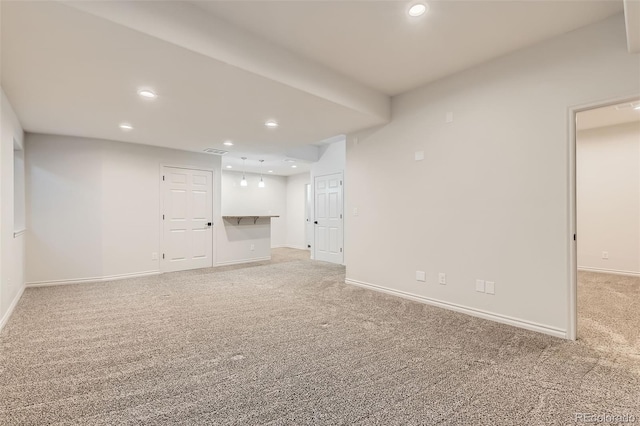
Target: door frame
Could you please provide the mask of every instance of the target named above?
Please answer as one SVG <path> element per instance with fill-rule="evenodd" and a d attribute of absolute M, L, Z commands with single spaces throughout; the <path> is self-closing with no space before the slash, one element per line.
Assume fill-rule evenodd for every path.
<path fill-rule="evenodd" d="M 310 256 L 312 259 L 312 252 L 314 244 L 313 220 L 313 216 L 314 204 L 312 190 L 312 183 L 304 184 L 305 214 L 305 240 L 304 245 L 305 249 L 310 251 Z"/>
<path fill-rule="evenodd" d="M 215 205 L 215 184 L 216 170 L 214 169 L 198 166 L 176 165 L 163 163 L 159 163 L 159 168 L 159 212 L 158 216 L 159 220 L 159 247 L 158 255 L 159 269 L 160 273 L 165 273 L 166 271 L 165 263 L 161 256 L 163 253 L 165 248 L 164 229 L 164 222 L 162 218 L 164 207 L 163 174 L 163 170 L 165 167 L 181 169 L 203 171 L 212 173 L 211 187 L 212 195 L 212 252 L 212 267 L 216 267 L 216 214 L 214 209 Z"/>
<path fill-rule="evenodd" d="M 576 163 L 577 153 L 576 149 L 577 143 L 576 117 L 578 113 L 602 107 L 610 106 L 628 102 L 636 101 L 640 96 L 640 94 L 633 94 L 609 99 L 571 106 L 567 108 L 568 131 L 569 142 L 568 147 L 569 152 L 568 155 L 568 181 L 569 185 L 568 192 L 568 215 L 567 219 L 569 232 L 567 236 L 568 258 L 569 262 L 568 287 L 568 318 L 566 336 L 567 339 L 576 341 L 577 337 L 577 245 L 577 185 L 576 178 L 577 161 Z"/>
<path fill-rule="evenodd" d="M 316 260 L 316 248 L 315 229 L 316 231 L 315 223 L 316 219 L 315 215 L 316 209 L 316 202 L 315 192 L 316 184 L 315 182 L 316 178 L 320 178 L 336 174 L 341 174 L 341 179 L 342 183 L 341 188 L 341 211 L 342 217 L 341 221 L 342 227 L 342 249 L 343 247 L 341 265 L 345 265 L 345 255 L 346 249 L 344 244 L 345 238 L 345 213 L 344 209 L 345 203 L 345 173 L 343 169 L 331 172 L 325 172 L 321 174 L 311 176 L 311 188 L 312 206 L 311 219 L 313 227 L 313 231 L 311 237 L 312 242 L 311 255 L 311 259 Z"/>

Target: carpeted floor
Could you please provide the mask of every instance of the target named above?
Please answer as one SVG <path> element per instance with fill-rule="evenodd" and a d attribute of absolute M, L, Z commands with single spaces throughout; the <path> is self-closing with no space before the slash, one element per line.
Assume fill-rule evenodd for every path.
<path fill-rule="evenodd" d="M 620 277 L 580 273 L 580 342 L 569 342 L 343 284 L 344 267 L 307 260 L 306 252 L 275 250 L 273 263 L 184 272 L 106 283 L 28 289 L 0 337 L 0 424 L 70 424 L 93 425 L 135 424 L 298 425 L 306 424 L 453 425 L 574 425 L 575 413 L 634 415 L 640 423 L 639 279 L 616 282 Z"/>

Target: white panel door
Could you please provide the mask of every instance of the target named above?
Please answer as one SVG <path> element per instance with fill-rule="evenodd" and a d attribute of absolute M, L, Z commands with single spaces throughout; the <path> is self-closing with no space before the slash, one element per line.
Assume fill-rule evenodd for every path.
<path fill-rule="evenodd" d="M 213 244 L 212 216 L 213 212 L 212 172 L 168 167 L 163 167 L 163 248 L 162 271 L 166 272 L 209 267 L 213 266 L 212 252 Z"/>
<path fill-rule="evenodd" d="M 318 260 L 341 264 L 343 263 L 343 206 L 342 202 L 343 196 L 342 173 L 315 177 L 314 182 L 314 224 L 315 228 L 314 237 L 314 259 Z"/>

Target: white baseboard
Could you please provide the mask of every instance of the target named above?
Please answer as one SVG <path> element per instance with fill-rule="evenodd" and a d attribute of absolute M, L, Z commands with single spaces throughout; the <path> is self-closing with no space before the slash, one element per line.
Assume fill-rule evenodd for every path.
<path fill-rule="evenodd" d="M 26 287 L 41 287 L 62 285 L 77 284 L 112 281 L 146 276 L 156 275 L 160 274 L 160 270 L 154 270 L 152 271 L 148 271 L 136 273 L 120 274 L 108 276 L 63 280 L 39 281 L 26 283 Z"/>
<path fill-rule="evenodd" d="M 26 286 L 22 286 L 18 293 L 10 305 L 7 311 L 0 321 L 0 331 L 2 330 L 9 320 L 9 319 L 23 294 Z"/>
<path fill-rule="evenodd" d="M 627 276 L 640 277 L 640 272 L 632 271 L 615 270 L 611 269 L 597 268 L 578 266 L 578 271 L 592 272 L 605 273 L 610 274 Z"/>
<path fill-rule="evenodd" d="M 270 247 L 273 249 L 280 248 L 288 248 L 301 250 L 305 250 L 309 251 L 311 249 L 305 246 L 289 245 L 276 245 L 278 246 L 274 246 Z"/>
<path fill-rule="evenodd" d="M 497 322 L 521 328 L 546 334 L 556 337 L 567 339 L 567 334 L 566 330 L 540 324 L 520 319 L 493 313 L 448 302 L 417 295 L 410 293 L 351 279 L 346 279 L 344 283 L 366 288 L 434 306 Z"/>
<path fill-rule="evenodd" d="M 271 256 L 268 256 L 264 257 L 252 258 L 246 259 L 242 259 L 230 261 L 221 262 L 217 262 L 215 266 L 224 266 L 240 264 L 256 262 L 265 261 L 271 260 Z"/>

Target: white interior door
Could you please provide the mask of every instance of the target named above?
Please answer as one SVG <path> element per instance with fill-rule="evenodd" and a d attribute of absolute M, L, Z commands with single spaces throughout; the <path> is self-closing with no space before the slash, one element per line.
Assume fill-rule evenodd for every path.
<path fill-rule="evenodd" d="M 314 236 L 314 256 L 315 260 L 326 261 L 341 264 L 343 263 L 343 196 L 342 173 L 336 173 L 334 174 L 315 177 L 314 182 L 314 225 L 315 229 Z"/>
<path fill-rule="evenodd" d="M 163 248 L 162 271 L 166 272 L 209 267 L 213 267 L 213 232 L 212 228 L 213 200 L 212 172 L 169 167 L 163 167 Z"/>

